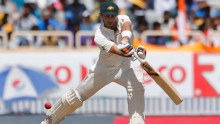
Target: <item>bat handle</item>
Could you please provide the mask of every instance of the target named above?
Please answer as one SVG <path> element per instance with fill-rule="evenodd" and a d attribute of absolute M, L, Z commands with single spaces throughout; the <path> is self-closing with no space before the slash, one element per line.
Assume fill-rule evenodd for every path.
<path fill-rule="evenodd" d="M 137 60 L 138 58 L 138 62 L 139 61 L 142 63 L 146 62 L 144 61 L 146 60 L 141 59 L 137 54 L 135 51 L 133 55 Z"/>

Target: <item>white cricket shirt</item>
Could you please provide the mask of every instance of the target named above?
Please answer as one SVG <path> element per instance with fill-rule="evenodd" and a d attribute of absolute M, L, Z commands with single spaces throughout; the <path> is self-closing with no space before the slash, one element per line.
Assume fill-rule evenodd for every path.
<path fill-rule="evenodd" d="M 99 66 L 104 68 L 113 67 L 120 67 L 124 65 L 125 64 L 129 64 L 131 60 L 131 58 L 129 57 L 123 57 L 116 54 L 110 53 L 109 51 L 113 44 L 118 44 L 122 43 L 120 42 L 122 37 L 121 36 L 121 30 L 123 23 L 127 21 L 131 22 L 128 16 L 126 15 L 118 15 L 117 18 L 118 22 L 117 27 L 117 31 L 113 31 L 115 30 L 105 28 L 103 22 L 97 30 L 98 31 L 96 31 L 94 40 L 96 44 L 100 49 L 99 60 L 98 58 L 97 62 L 94 67 Z M 130 42 L 132 42 L 131 40 Z"/>

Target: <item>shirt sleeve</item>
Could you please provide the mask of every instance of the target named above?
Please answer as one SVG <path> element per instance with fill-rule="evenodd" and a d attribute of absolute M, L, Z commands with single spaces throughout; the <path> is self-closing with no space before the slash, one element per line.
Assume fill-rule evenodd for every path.
<path fill-rule="evenodd" d="M 120 22 L 122 26 L 123 25 L 125 21 L 126 22 L 131 22 L 130 18 L 126 15 L 120 15 L 118 16 L 119 22 L 119 24 Z"/>
<path fill-rule="evenodd" d="M 107 52 L 109 52 L 109 51 L 113 45 L 115 43 L 111 41 L 106 38 L 102 35 L 101 36 L 101 32 L 100 34 L 98 30 L 95 35 L 94 40 L 97 46 L 101 49 Z"/>

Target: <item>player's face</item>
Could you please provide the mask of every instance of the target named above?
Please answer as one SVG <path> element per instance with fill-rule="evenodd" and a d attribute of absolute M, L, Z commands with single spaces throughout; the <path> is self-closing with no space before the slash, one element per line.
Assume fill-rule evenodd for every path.
<path fill-rule="evenodd" d="M 106 28 L 114 29 L 117 23 L 117 17 L 116 19 L 117 16 L 110 15 L 100 14 L 101 17 Z"/>

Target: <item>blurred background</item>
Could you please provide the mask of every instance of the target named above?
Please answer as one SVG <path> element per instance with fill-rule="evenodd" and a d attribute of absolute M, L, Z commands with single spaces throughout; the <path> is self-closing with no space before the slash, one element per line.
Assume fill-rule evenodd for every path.
<path fill-rule="evenodd" d="M 0 111 L 0 124 L 39 124 L 45 117 L 45 111 L 44 104 L 47 100 L 53 104 L 57 99 L 71 87 L 75 88 L 85 77 L 89 69 L 97 58 L 99 50 L 93 41 L 95 31 L 100 25 L 99 11 L 100 3 L 107 0 L 0 0 Z M 134 46 L 143 45 L 147 50 L 147 59 L 149 63 L 170 81 L 178 90 L 185 99 L 180 105 L 176 105 L 172 102 L 158 85 L 145 73 L 145 82 L 146 106 L 145 110 L 146 116 L 146 122 L 150 124 L 220 124 L 220 28 L 220 0 L 113 0 L 120 7 L 120 14 L 125 14 L 129 16 L 133 23 L 134 35 Z M 84 103 L 84 106 L 65 119 L 61 124 L 128 124 L 128 115 L 126 94 L 126 90 L 116 84 L 111 83 Z"/>

